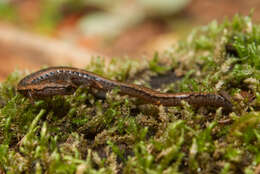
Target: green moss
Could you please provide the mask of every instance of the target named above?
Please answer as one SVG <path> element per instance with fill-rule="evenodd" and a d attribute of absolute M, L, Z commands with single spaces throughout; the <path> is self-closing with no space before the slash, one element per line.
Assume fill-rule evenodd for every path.
<path fill-rule="evenodd" d="M 153 59 L 149 62 L 149 69 L 154 72 L 160 74 L 162 74 L 171 69 L 171 67 L 165 65 L 163 66 L 160 65 L 160 61 L 158 52 L 157 51 L 154 55 Z"/>
<path fill-rule="evenodd" d="M 221 109 L 215 109 L 208 107 L 196 109 L 183 102 L 183 107 L 170 107 L 156 106 L 149 104 L 139 104 L 136 99 L 125 96 L 120 96 L 117 88 L 107 94 L 106 99 L 98 99 L 92 89 L 79 88 L 72 96 L 57 96 L 33 102 L 17 93 L 14 87 L 23 75 L 18 72 L 12 73 L 0 87 L 0 173 L 64 173 L 207 173 L 253 173 L 260 162 L 260 111 L 260 88 L 259 81 L 260 77 L 259 60 L 260 55 L 259 46 L 260 26 L 254 25 L 249 17 L 234 16 L 233 20 L 219 24 L 215 21 L 206 26 L 195 29 L 188 38 L 162 56 L 155 54 L 154 59 L 147 63 L 138 64 L 137 62 L 129 60 L 113 60 L 109 66 L 105 67 L 103 60 L 99 58 L 95 59 L 85 69 L 115 80 L 124 81 L 132 81 L 146 85 L 150 76 L 166 74 L 172 69 L 180 77 L 176 82 L 164 85 L 160 90 L 166 92 L 181 92 L 190 91 L 217 92 L 224 91 L 230 95 L 235 111 L 229 114 L 223 113 Z M 167 58 L 168 65 L 163 65 L 162 57 Z"/>

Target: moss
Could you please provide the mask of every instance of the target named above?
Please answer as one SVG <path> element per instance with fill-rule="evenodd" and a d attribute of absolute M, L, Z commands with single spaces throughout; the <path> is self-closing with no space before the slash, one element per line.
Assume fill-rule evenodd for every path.
<path fill-rule="evenodd" d="M 161 91 L 168 92 L 202 91 L 207 92 L 214 91 L 218 92 L 223 91 L 230 95 L 235 110 L 229 114 L 223 113 L 221 108 L 217 109 L 208 107 L 195 109 L 184 102 L 182 107 L 170 107 L 156 106 L 149 104 L 139 104 L 138 100 L 125 96 L 120 96 L 117 88 L 107 94 L 106 98 L 91 89 L 80 88 L 71 96 L 57 96 L 36 101 L 32 103 L 15 91 L 15 85 L 23 75 L 18 72 L 12 73 L 0 86 L 0 173 L 161 173 L 253 173 L 256 169 L 260 162 L 260 111 L 260 87 L 259 83 L 260 75 L 259 59 L 260 55 L 259 46 L 260 26 L 253 24 L 250 17 L 235 16 L 232 20 L 219 24 L 215 21 L 206 26 L 195 29 L 188 37 L 162 56 L 155 54 L 153 60 L 139 64 L 135 61 L 127 60 L 113 60 L 107 68 L 100 58 L 94 60 L 85 69 L 115 80 L 132 82 L 149 86 L 149 78 L 156 75 L 165 77 L 169 71 L 174 72 L 177 77 L 173 83 L 161 85 Z M 166 58 L 167 65 L 163 63 Z"/>

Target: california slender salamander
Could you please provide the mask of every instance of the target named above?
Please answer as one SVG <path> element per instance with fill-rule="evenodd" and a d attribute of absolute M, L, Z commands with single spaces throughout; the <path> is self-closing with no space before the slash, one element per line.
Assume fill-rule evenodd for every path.
<path fill-rule="evenodd" d="M 88 87 L 109 91 L 115 88 L 119 88 L 119 93 L 139 98 L 147 102 L 159 105 L 161 104 L 165 106 L 178 106 L 182 105 L 181 102 L 183 100 L 194 106 L 206 106 L 223 107 L 224 110 L 231 111 L 232 109 L 232 104 L 227 98 L 220 94 L 214 93 L 188 92 L 190 93 L 163 93 L 147 88 L 138 85 L 125 83 L 107 79 L 96 74 L 80 69 L 69 67 L 51 67 L 33 73 L 27 76 L 18 83 L 17 89 L 19 92 L 28 97 L 32 97 L 33 98 L 57 95 L 65 95 L 74 93 L 79 86 Z"/>

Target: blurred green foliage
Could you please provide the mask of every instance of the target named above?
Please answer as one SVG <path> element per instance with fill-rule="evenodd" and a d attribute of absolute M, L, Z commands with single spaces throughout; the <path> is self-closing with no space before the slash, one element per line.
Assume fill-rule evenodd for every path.
<path fill-rule="evenodd" d="M 18 16 L 15 8 L 8 3 L 8 1 L 0 1 L 0 17 L 5 19 L 8 20 L 13 21 L 17 20 Z"/>

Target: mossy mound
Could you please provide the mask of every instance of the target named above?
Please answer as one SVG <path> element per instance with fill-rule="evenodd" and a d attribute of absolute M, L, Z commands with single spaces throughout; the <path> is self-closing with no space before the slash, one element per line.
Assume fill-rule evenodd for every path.
<path fill-rule="evenodd" d="M 260 87 L 259 83 L 260 75 L 260 26 L 253 24 L 250 17 L 235 16 L 232 21 L 226 21 L 220 24 L 214 21 L 208 25 L 194 30 L 187 39 L 168 51 L 161 57 L 156 54 L 152 61 L 139 64 L 135 61 L 125 60 L 112 61 L 107 68 L 99 58 L 85 69 L 112 79 L 123 81 L 129 81 L 153 87 L 153 80 L 162 78 L 164 85 L 159 85 L 161 91 L 173 93 L 177 92 L 200 91 L 208 92 L 217 91 L 224 91 L 231 96 L 234 109 L 230 114 L 223 113 L 221 108 L 216 110 L 210 107 L 200 108 L 193 108 L 184 102 L 182 107 L 166 107 L 147 104 L 138 104 L 136 99 L 118 95 L 117 89 L 107 94 L 106 99 L 101 99 L 93 94 L 91 89 L 79 88 L 72 96 L 57 96 L 36 101 L 32 103 L 26 98 L 16 93 L 16 85 L 24 74 L 17 72 L 13 73 L 1 86 L 0 93 L 0 173 L 144 173 L 237 173 L 249 173 L 260 172 L 260 159 Z M 168 76 L 174 79 L 165 80 Z"/>

